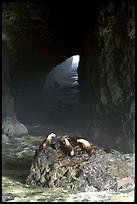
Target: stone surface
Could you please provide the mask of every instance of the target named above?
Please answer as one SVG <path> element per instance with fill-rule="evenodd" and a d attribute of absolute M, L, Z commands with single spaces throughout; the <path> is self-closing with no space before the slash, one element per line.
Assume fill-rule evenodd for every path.
<path fill-rule="evenodd" d="M 2 143 L 4 143 L 8 142 L 8 136 L 6 136 L 6 135 L 2 133 Z"/>
<path fill-rule="evenodd" d="M 75 146 L 75 156 L 70 156 L 68 152 L 62 147 L 59 140 L 54 147 L 49 145 L 42 148 L 36 149 L 33 159 L 30 171 L 26 181 L 28 185 L 36 186 L 49 187 L 62 187 L 66 189 L 72 189 L 84 192 L 85 191 L 90 191 L 117 190 L 120 188 L 124 188 L 124 181 L 122 187 L 121 183 L 119 186 L 119 181 L 125 178 L 132 177 L 126 165 L 125 160 L 121 153 L 115 150 L 103 149 L 97 147 L 94 151 L 89 154 L 78 146 Z"/>
<path fill-rule="evenodd" d="M 88 135 L 88 139 L 90 139 L 91 132 L 95 142 L 101 146 L 114 148 L 123 152 L 129 152 L 134 151 L 135 135 L 134 132 L 135 114 L 133 106 L 135 99 L 135 39 L 135 9 L 133 5 L 122 3 L 117 5 L 113 2 L 105 5 L 103 3 L 100 7 L 100 11 L 98 27 L 85 33 L 84 36 L 84 54 L 80 57 L 80 61 L 78 69 L 81 99 L 85 107 L 85 130 Z M 117 15 L 112 15 L 115 11 L 116 6 L 117 10 Z"/>
<path fill-rule="evenodd" d="M 24 125 L 17 121 L 12 119 L 13 118 L 7 117 L 5 117 L 2 122 L 2 133 L 5 135 L 9 137 L 19 135 L 26 135 L 28 134 L 28 130 L 27 129 Z"/>

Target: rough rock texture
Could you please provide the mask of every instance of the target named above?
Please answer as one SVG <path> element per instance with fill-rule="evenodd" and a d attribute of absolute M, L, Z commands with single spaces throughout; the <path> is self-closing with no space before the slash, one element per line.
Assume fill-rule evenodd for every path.
<path fill-rule="evenodd" d="M 98 27 L 93 30 L 86 32 L 84 36 L 83 53 L 80 57 L 80 61 L 78 69 L 79 77 L 79 82 L 81 93 L 81 100 L 85 107 L 85 111 L 87 114 L 85 129 L 87 135 L 92 132 L 94 140 L 102 146 L 111 147 L 118 149 L 124 152 L 133 150 L 134 139 L 135 135 L 134 129 L 135 113 L 134 105 L 135 97 L 135 47 L 135 10 L 134 6 L 123 2 L 116 5 L 114 2 L 112 2 L 106 6 L 102 3 L 100 7 L 100 15 L 98 21 Z M 107 146 L 103 143 L 107 140 Z M 100 138 L 103 138 L 101 143 Z M 117 15 L 114 15 L 116 11 Z"/>
<path fill-rule="evenodd" d="M 44 137 L 36 135 L 28 135 L 20 137 L 9 137 L 9 143 L 3 144 L 2 153 L 2 192 L 3 203 L 7 200 L 11 202 L 100 202 L 133 202 L 135 198 L 135 188 L 134 184 L 136 179 L 132 179 L 134 185 L 129 185 L 130 181 L 127 181 L 132 177 L 126 177 L 121 180 L 121 184 L 122 188 L 117 191 L 118 192 L 110 191 L 80 192 L 76 190 L 71 189 L 57 188 L 44 188 L 39 186 L 33 187 L 35 186 L 26 185 L 25 182 L 26 178 L 29 173 L 30 167 L 35 150 L 37 149 Z M 135 154 L 124 154 L 125 159 L 129 169 L 135 169 Z M 126 181 L 127 185 L 123 190 L 123 186 L 125 186 Z M 130 173 L 134 176 L 134 171 Z"/>
<path fill-rule="evenodd" d="M 121 187 L 120 182 L 123 178 L 128 179 L 128 177 L 131 177 L 128 167 L 126 165 L 125 160 L 121 153 L 115 150 L 103 149 L 96 147 L 94 151 L 89 154 L 84 150 L 82 150 L 79 146 L 75 145 L 75 151 L 76 151 L 74 156 L 70 156 L 66 151 L 67 150 L 61 147 L 59 140 L 56 144 L 52 145 L 48 145 L 42 148 L 37 149 L 33 158 L 32 164 L 31 166 L 30 173 L 27 178 L 26 183 L 29 185 L 39 186 L 46 187 L 61 187 L 71 189 L 75 189 L 79 191 L 90 191 L 113 190 L 117 190 L 120 188 L 124 188 L 124 185 Z"/>

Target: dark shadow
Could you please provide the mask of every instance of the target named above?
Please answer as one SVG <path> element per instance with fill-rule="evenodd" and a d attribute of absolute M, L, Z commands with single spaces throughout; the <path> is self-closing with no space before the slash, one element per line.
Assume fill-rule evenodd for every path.
<path fill-rule="evenodd" d="M 10 178 L 16 181 L 18 181 L 24 184 L 26 179 L 29 174 L 30 169 L 32 161 L 32 156 L 31 156 L 27 158 L 26 157 L 18 159 L 19 158 L 12 158 L 9 156 L 3 156 L 2 167 L 2 176 Z"/>

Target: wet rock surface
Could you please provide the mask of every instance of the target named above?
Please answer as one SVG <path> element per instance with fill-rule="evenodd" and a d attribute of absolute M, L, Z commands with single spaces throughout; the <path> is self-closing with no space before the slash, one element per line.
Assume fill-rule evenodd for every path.
<path fill-rule="evenodd" d="M 92 191 L 84 192 L 80 192 L 76 190 L 72 189 L 56 188 L 47 188 L 39 186 L 34 186 L 25 184 L 26 178 L 29 174 L 31 164 L 35 151 L 40 144 L 44 137 L 39 135 L 25 135 L 21 137 L 9 137 L 9 140 L 2 145 L 2 190 L 3 188 L 2 201 L 5 202 L 56 202 L 87 202 L 85 201 L 92 202 L 133 202 L 134 200 L 134 181 L 133 176 L 124 178 L 119 180 L 118 185 L 123 187 L 118 189 L 118 191 L 98 191 L 90 192 Z M 135 163 L 135 154 L 123 154 L 124 159 L 125 158 L 128 168 L 132 175 L 134 175 Z M 9 196 L 11 197 L 6 197 Z"/>
<path fill-rule="evenodd" d="M 28 133 L 28 131 L 26 127 L 21 123 L 8 116 L 4 117 L 3 116 L 2 122 L 2 126 L 3 140 L 4 143 L 6 136 L 9 137 L 11 137 L 17 135 L 27 135 Z"/>
<path fill-rule="evenodd" d="M 119 152 L 115 150 L 111 149 L 103 149 L 98 147 L 94 147 L 89 154 L 84 148 L 83 148 L 77 144 L 74 146 L 74 155 L 70 155 L 71 151 L 67 149 L 67 147 L 62 145 L 61 141 L 62 139 L 57 140 L 59 141 L 54 142 L 49 145 L 43 146 L 41 145 L 35 152 L 32 163 L 31 167 L 30 172 L 26 180 L 27 185 L 46 187 L 46 188 L 51 187 L 62 187 L 65 189 L 70 189 L 77 190 L 83 192 L 91 191 L 92 192 L 98 191 L 111 190 L 115 191 L 123 188 L 127 185 L 133 185 L 134 181 L 133 174 L 129 169 L 126 163 L 124 156 Z"/>

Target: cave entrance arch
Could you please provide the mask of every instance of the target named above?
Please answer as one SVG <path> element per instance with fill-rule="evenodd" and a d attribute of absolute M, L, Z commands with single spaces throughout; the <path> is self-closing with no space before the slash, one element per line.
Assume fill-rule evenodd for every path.
<path fill-rule="evenodd" d="M 79 55 L 74 55 L 62 63 L 58 65 L 50 71 L 50 72 L 46 78 L 43 91 L 44 91 L 44 104 L 46 119 L 49 122 L 60 126 L 64 126 L 69 124 L 71 126 L 76 125 L 76 120 L 78 124 L 78 118 L 79 118 L 78 114 L 79 110 L 79 94 L 78 75 L 77 70 L 80 58 Z"/>

